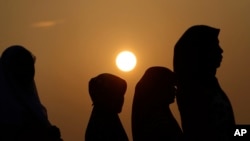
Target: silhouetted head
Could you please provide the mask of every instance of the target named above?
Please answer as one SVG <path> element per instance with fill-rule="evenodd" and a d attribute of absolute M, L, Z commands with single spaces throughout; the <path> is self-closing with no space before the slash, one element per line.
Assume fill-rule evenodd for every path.
<path fill-rule="evenodd" d="M 220 48 L 219 43 L 218 37 L 220 30 L 209 26 L 203 25 L 196 25 L 191 27 L 184 33 L 176 44 L 174 50 L 174 71 L 178 74 L 176 75 L 184 74 L 188 75 L 199 74 L 206 74 L 211 73 L 215 75 L 216 71 L 216 70 L 220 65 L 222 58 L 222 54 L 223 50 Z"/>
<path fill-rule="evenodd" d="M 137 83 L 135 92 L 137 96 L 136 95 L 137 98 L 142 100 L 143 101 L 147 101 L 152 104 L 158 105 L 160 104 L 167 105 L 174 102 L 175 94 L 175 87 L 176 81 L 175 76 L 173 72 L 167 68 L 158 66 L 154 66 L 156 67 L 152 67 L 148 68 L 138 83 Z"/>
<path fill-rule="evenodd" d="M 102 109 L 103 111 L 115 113 L 119 113 L 121 112 L 124 100 L 124 95 L 126 91 L 127 85 L 126 81 L 114 75 L 106 73 L 102 73 L 104 74 L 101 74 L 96 77 L 92 78 L 89 82 L 89 93 L 95 107 L 98 107 L 98 109 Z"/>
<path fill-rule="evenodd" d="M 2 54 L 1 58 L 1 62 L 3 67 L 4 72 L 7 76 L 9 78 L 21 85 L 28 85 L 32 83 L 34 79 L 35 70 L 34 65 L 34 57 L 31 52 L 28 51 L 28 50 L 21 46 L 17 45 L 13 46 L 11 46 L 6 49 Z"/>

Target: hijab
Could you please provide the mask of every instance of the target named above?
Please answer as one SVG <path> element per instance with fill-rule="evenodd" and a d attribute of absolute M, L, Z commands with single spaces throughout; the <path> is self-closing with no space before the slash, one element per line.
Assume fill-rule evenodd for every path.
<path fill-rule="evenodd" d="M 173 61 L 174 67 L 174 71 L 179 78 L 185 78 L 190 76 L 199 78 L 197 77 L 208 75 L 206 74 L 211 73 L 211 75 L 215 75 L 216 68 L 219 67 L 219 63 L 221 62 L 222 56 L 221 57 L 222 50 L 219 46 L 218 36 L 220 31 L 219 29 L 215 28 L 205 25 L 197 25 L 190 27 L 181 37 L 176 44 L 174 50 L 174 57 Z M 212 59 L 211 56 L 215 56 Z"/>
<path fill-rule="evenodd" d="M 0 119 L 1 124 L 14 124 L 23 126 L 29 118 L 34 119 L 40 124 L 44 126 L 49 126 L 50 124 L 48 120 L 45 107 L 41 103 L 37 91 L 34 79 L 35 70 L 34 69 L 34 58 L 32 54 L 28 50 L 21 46 L 15 45 L 16 46 L 11 46 L 6 49 L 2 54 L 0 61 L 0 109 L 1 114 Z"/>

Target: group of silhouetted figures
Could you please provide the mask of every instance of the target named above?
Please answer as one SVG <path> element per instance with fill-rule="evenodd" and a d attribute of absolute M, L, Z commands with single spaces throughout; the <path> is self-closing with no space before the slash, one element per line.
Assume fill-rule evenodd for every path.
<path fill-rule="evenodd" d="M 155 66 L 148 68 L 135 87 L 135 91 L 132 108 L 132 131 L 133 141 L 230 141 L 232 138 L 232 130 L 235 125 L 233 110 L 229 100 L 221 88 L 216 77 L 216 69 L 219 67 L 222 60 L 222 50 L 219 45 L 218 35 L 220 30 L 206 25 L 196 25 L 189 28 L 181 37 L 175 46 L 173 64 L 174 71 L 162 66 Z M 50 123 L 48 119 L 46 109 L 40 102 L 34 80 L 35 70 L 34 66 L 35 58 L 30 51 L 21 46 L 16 45 L 7 48 L 2 54 L 0 60 L 0 141 L 62 141 L 59 128 Z M 108 73 L 103 73 L 89 80 L 89 93 L 93 104 L 93 108 L 86 131 L 85 136 L 85 141 L 129 141 L 118 115 L 122 110 L 127 84 L 125 80 L 115 75 Z M 170 109 L 169 105 L 176 99 L 181 118 L 181 128 L 178 124 Z"/>

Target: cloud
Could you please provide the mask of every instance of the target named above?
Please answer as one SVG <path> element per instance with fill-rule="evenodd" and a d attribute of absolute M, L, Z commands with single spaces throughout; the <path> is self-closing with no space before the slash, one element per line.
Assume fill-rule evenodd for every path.
<path fill-rule="evenodd" d="M 41 22 L 36 22 L 32 24 L 32 27 L 37 28 L 41 28 L 52 27 L 58 24 L 62 23 L 62 21 L 39 21 Z"/>

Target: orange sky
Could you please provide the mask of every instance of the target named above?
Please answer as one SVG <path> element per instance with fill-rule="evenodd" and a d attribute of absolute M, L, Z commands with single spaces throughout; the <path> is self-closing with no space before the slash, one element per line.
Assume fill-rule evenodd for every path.
<path fill-rule="evenodd" d="M 47 108 L 50 120 L 61 129 L 62 136 L 65 141 L 82 141 L 92 108 L 90 99 L 87 88 L 89 79 L 100 73 L 107 72 L 115 74 L 125 79 L 128 83 L 128 88 L 123 109 L 120 117 L 130 139 L 131 139 L 131 107 L 135 85 L 148 67 L 155 65 L 161 65 L 172 69 L 173 48 L 178 39 L 187 28 L 195 24 L 206 24 L 215 27 L 220 28 L 221 32 L 219 36 L 220 44 L 224 51 L 223 55 L 224 57 L 222 64 L 218 71 L 217 75 L 222 87 L 230 99 L 234 109 L 236 121 L 242 124 L 246 123 L 250 124 L 250 116 L 249 107 L 250 97 L 249 93 L 250 75 L 249 54 L 250 38 L 250 0 L 235 1 L 221 0 L 209 0 L 211 1 L 191 0 L 187 1 L 181 0 L 75 0 L 68 1 L 56 0 L 43 0 L 38 1 L 28 0 L 12 0 L 2 1 L 0 7 L 0 15 L 1 19 L 0 26 L 1 30 L 0 35 L 0 52 L 10 45 L 19 44 L 24 46 L 36 55 L 37 59 L 36 64 L 36 81 L 40 97 L 43 103 Z M 117 53 L 124 49 L 132 50 L 137 56 L 138 62 L 136 68 L 132 72 L 126 73 L 119 71 L 115 65 L 115 57 Z M 176 105 L 174 103 L 171 108 L 179 122 L 180 117 Z"/>

